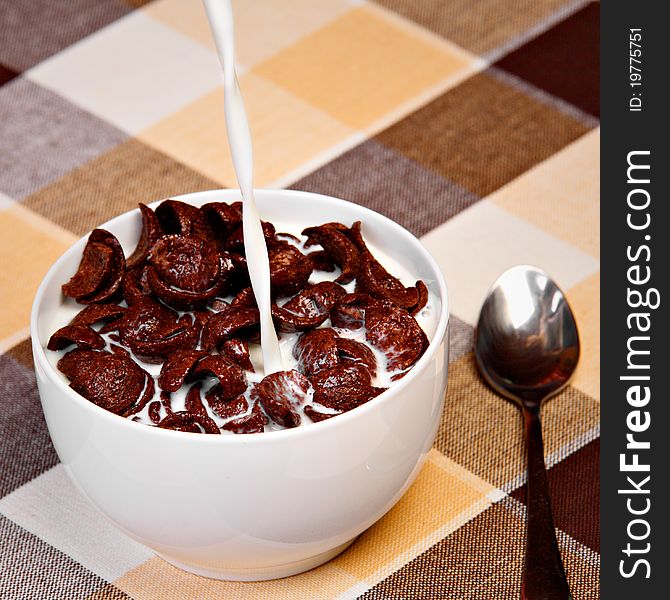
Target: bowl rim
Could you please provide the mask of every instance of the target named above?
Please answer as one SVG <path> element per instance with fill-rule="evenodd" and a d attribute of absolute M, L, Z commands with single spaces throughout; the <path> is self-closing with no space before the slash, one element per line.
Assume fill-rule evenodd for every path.
<path fill-rule="evenodd" d="M 116 427 L 131 427 L 137 434 L 167 436 L 202 444 L 260 444 L 283 440 L 288 442 L 299 437 L 317 435 L 329 428 L 346 427 L 347 423 L 375 410 L 380 410 L 386 400 L 402 392 L 426 367 L 445 338 L 449 321 L 449 297 L 445 278 L 437 262 L 420 240 L 397 222 L 376 211 L 350 201 L 320 193 L 285 189 L 253 189 L 256 198 L 268 195 L 288 197 L 300 196 L 304 198 L 338 204 L 352 205 L 364 215 L 369 214 L 382 221 L 399 235 L 407 239 L 416 246 L 424 261 L 434 273 L 442 305 L 441 313 L 433 336 L 426 351 L 406 375 L 387 390 L 366 403 L 333 418 L 298 427 L 269 431 L 253 435 L 207 435 L 176 431 L 157 427 L 138 427 L 137 423 L 99 407 L 70 388 L 48 360 L 44 348 L 40 342 L 37 324 L 47 284 L 80 243 L 89 236 L 89 232 L 79 238 L 53 263 L 41 281 L 35 296 L 31 310 L 30 329 L 32 350 L 35 361 L 42 369 L 50 383 L 54 383 L 60 392 L 70 400 Z M 165 200 L 170 199 L 186 202 L 218 199 L 225 202 L 231 197 L 240 198 L 240 190 L 232 188 L 207 190 L 172 196 L 151 202 L 148 206 L 153 208 Z M 134 208 L 111 218 L 96 227 L 105 228 L 111 222 L 140 209 Z"/>

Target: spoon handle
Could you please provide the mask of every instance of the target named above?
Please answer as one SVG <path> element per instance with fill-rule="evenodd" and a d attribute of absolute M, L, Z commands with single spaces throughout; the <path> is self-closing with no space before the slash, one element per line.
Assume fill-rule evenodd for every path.
<path fill-rule="evenodd" d="M 527 523 L 526 551 L 522 585 L 522 600 L 572 600 L 563 565 L 556 537 L 549 496 L 548 483 L 544 457 L 541 423 L 539 416 L 539 407 L 524 407 L 528 468 L 528 475 L 526 491 Z"/>

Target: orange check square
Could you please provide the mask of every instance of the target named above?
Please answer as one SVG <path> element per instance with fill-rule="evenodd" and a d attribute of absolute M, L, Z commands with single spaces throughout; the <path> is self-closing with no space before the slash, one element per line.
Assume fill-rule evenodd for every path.
<path fill-rule="evenodd" d="M 472 67 L 472 60 L 465 53 L 437 43 L 427 34 L 405 27 L 385 17 L 376 9 L 361 7 L 347 13 L 335 21 L 316 31 L 251 70 L 289 91 L 296 96 L 352 127 L 365 128 L 388 113 L 434 86 Z"/>

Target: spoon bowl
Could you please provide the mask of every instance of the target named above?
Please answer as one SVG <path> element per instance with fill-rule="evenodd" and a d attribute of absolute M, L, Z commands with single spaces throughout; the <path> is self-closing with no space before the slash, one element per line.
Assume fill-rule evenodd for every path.
<path fill-rule="evenodd" d="M 565 297 L 554 281 L 542 269 L 521 264 L 504 272 L 493 285 L 482 307 L 477 328 L 475 351 L 480 370 L 491 386 L 502 395 L 517 402 L 533 404 L 553 396 L 566 386 L 576 367 L 580 352 L 579 338 L 575 319 Z"/>
<path fill-rule="evenodd" d="M 504 272 L 493 285 L 482 307 L 475 335 L 475 357 L 480 370 L 487 382 L 501 395 L 518 403 L 524 415 L 528 468 L 526 499 L 528 519 L 525 562 L 522 580 L 522 600 L 572 600 L 556 538 L 548 490 L 539 408 L 545 400 L 561 391 L 568 383 L 576 368 L 580 353 L 579 335 L 573 314 L 563 292 L 543 270 L 527 265 L 519 265 Z"/>

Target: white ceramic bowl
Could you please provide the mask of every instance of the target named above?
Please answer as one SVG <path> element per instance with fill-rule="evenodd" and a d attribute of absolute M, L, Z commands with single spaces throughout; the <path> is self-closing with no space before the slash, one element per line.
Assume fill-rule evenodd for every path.
<path fill-rule="evenodd" d="M 197 435 L 144 426 L 107 412 L 75 393 L 47 360 L 45 350 L 55 314 L 63 302 L 60 287 L 76 271 L 87 236 L 75 244 L 50 268 L 37 293 L 32 310 L 31 331 L 37 381 L 45 417 L 55 448 L 69 475 L 85 496 L 126 534 L 147 546 L 174 565 L 194 573 L 220 579 L 257 580 L 287 576 L 313 568 L 338 554 L 393 506 L 415 478 L 433 442 L 440 421 L 447 380 L 448 350 L 448 303 L 445 283 L 437 264 L 414 236 L 388 218 L 352 203 L 322 195 L 293 191 L 258 190 L 256 198 L 262 219 L 285 222 L 288 214 L 298 228 L 330 221 L 363 221 L 367 240 L 424 280 L 437 301 L 438 323 L 428 350 L 407 375 L 388 391 L 360 407 L 336 418 L 294 429 L 251 435 Z M 101 225 L 117 235 L 127 254 L 134 249 L 141 227 L 140 212 L 134 209 Z M 228 190 L 188 194 L 177 199 L 198 205 L 217 200 L 232 202 L 240 197 L 237 191 Z"/>

